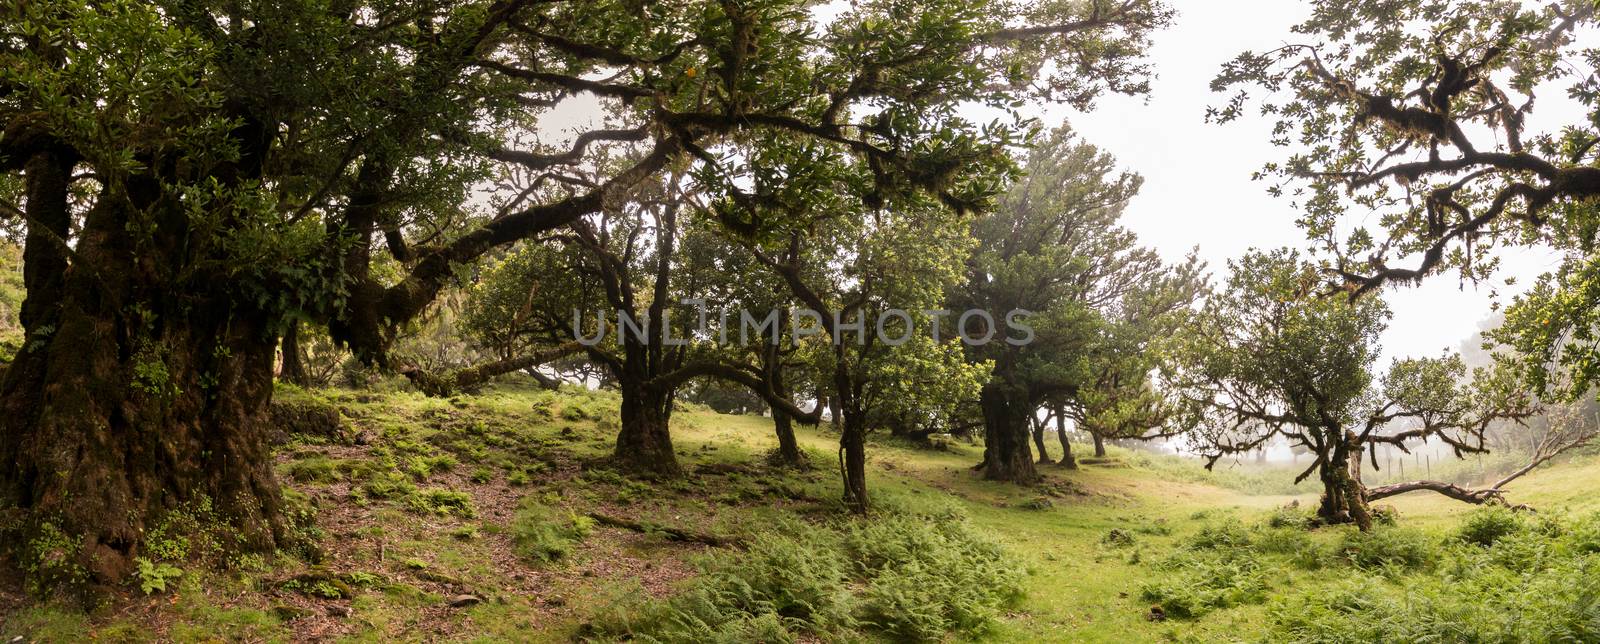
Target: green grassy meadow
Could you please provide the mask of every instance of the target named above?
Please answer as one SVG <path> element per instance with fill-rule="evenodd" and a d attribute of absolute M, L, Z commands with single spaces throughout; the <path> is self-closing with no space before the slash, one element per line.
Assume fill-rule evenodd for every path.
<path fill-rule="evenodd" d="M 499 386 L 477 395 L 440 400 L 407 393 L 280 390 L 281 401 L 337 406 L 346 426 L 335 438 L 293 436 L 277 450 L 277 468 L 305 545 L 271 557 L 234 557 L 209 547 L 203 508 L 175 516 L 173 527 L 152 540 L 151 569 L 139 576 L 164 588 L 128 588 L 125 598 L 84 613 L 58 600 L 0 611 L 0 635 L 32 641 L 555 641 L 627 639 L 618 625 L 648 621 L 628 611 L 648 611 L 694 584 L 710 553 L 740 550 L 673 538 L 671 528 L 741 540 L 758 552 L 765 537 L 823 524 L 856 531 L 837 501 L 836 440 L 825 428 L 798 428 L 813 467 L 804 472 L 773 469 L 763 459 L 773 444 L 770 420 L 687 407 L 673 415 L 673 436 L 688 478 L 649 485 L 605 468 L 617 417 L 612 394 Z M 870 486 L 880 513 L 866 524 L 897 516 L 963 515 L 970 533 L 1000 545 L 1018 572 L 1021 593 L 961 629 L 933 639 L 1008 642 L 1061 642 L 1338 640 L 1349 633 L 1295 631 L 1277 616 L 1283 605 L 1358 581 L 1397 597 L 1451 575 L 1464 556 L 1456 535 L 1473 508 L 1435 495 L 1417 494 L 1393 499 L 1398 525 L 1378 529 L 1405 542 L 1377 547 L 1377 565 L 1351 553 L 1351 529 L 1283 527 L 1316 501 L 1312 491 L 1288 485 L 1292 470 L 1236 468 L 1207 473 L 1194 461 L 1119 449 L 1071 471 L 1045 464 L 1046 483 L 1032 489 L 981 481 L 971 469 L 982 447 L 957 441 L 937 450 L 879 441 L 870 448 Z M 1593 513 L 1600 461 L 1579 457 L 1527 476 L 1512 487 L 1512 499 L 1541 510 L 1525 524 Z M 800 640 L 883 641 L 929 639 L 909 631 L 888 631 L 863 618 Z M 1407 564 L 1384 559 L 1419 542 L 1429 563 Z M 1219 570 L 1232 570 L 1211 595 L 1189 595 Z M 642 531 L 595 523 L 592 513 L 639 522 Z M 867 598 L 860 581 L 850 591 Z"/>

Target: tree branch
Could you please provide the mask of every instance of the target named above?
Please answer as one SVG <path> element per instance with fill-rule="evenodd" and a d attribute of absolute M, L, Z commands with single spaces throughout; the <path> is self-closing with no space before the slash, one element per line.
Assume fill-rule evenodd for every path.
<path fill-rule="evenodd" d="M 434 397 L 449 397 L 461 391 L 472 391 L 493 377 L 537 366 L 564 357 L 583 352 L 585 348 L 575 340 L 547 350 L 512 358 L 495 361 L 448 372 L 442 375 L 434 374 L 414 365 L 400 368 L 399 372 L 408 378 L 417 389 L 426 395 Z"/>

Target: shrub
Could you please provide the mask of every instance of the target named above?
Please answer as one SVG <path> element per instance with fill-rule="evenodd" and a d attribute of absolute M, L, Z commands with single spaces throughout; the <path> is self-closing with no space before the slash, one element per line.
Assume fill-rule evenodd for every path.
<path fill-rule="evenodd" d="M 1265 527 L 1256 529 L 1253 539 L 1254 548 L 1264 553 L 1293 555 L 1306 550 L 1315 548 L 1308 531 L 1299 527 Z"/>
<path fill-rule="evenodd" d="M 154 562 L 143 557 L 136 557 L 135 562 L 137 566 L 136 575 L 141 591 L 146 595 L 167 591 L 169 582 L 181 576 L 183 571 L 179 568 L 171 564 Z"/>
<path fill-rule="evenodd" d="M 1565 545 L 1578 553 L 1595 553 L 1600 552 L 1600 512 L 1569 523 L 1563 535 Z"/>
<path fill-rule="evenodd" d="M 1488 549 L 1487 558 L 1496 565 L 1514 573 L 1533 573 L 1543 568 L 1549 563 L 1548 558 L 1554 556 L 1551 547 L 1551 539 L 1543 535 L 1528 531 L 1507 535 L 1497 540 L 1493 546 Z"/>
<path fill-rule="evenodd" d="M 951 632 L 978 634 L 991 624 L 1001 608 L 1019 598 L 1021 570 L 1001 548 L 973 531 L 961 515 L 952 512 L 917 514 L 885 511 L 870 522 L 847 522 L 831 528 L 789 521 L 751 539 L 748 551 L 716 551 L 700 561 L 702 574 L 669 599 L 655 600 L 629 597 L 613 603 L 592 626 L 602 636 L 664 642 L 743 641 L 789 642 L 806 633 L 820 639 L 858 639 L 863 630 L 897 641 L 938 641 Z"/>
<path fill-rule="evenodd" d="M 418 481 L 424 481 L 436 473 L 449 470 L 457 465 L 457 460 L 449 454 L 441 454 L 430 456 L 415 456 L 409 459 L 406 470 Z"/>
<path fill-rule="evenodd" d="M 328 458 L 324 456 L 315 456 L 292 462 L 287 467 L 287 473 L 294 481 L 302 483 L 327 483 L 339 480 L 346 466 L 342 461 Z"/>
<path fill-rule="evenodd" d="M 550 563 L 566 558 L 575 546 L 583 541 L 592 532 L 593 520 L 588 517 L 569 513 L 564 514 L 529 499 L 524 501 L 514 517 L 510 530 L 517 554 L 532 561 Z"/>
<path fill-rule="evenodd" d="M 561 416 L 564 420 L 573 421 L 578 421 L 594 417 L 589 411 L 579 403 L 573 401 L 563 407 L 561 411 Z"/>
<path fill-rule="evenodd" d="M 439 515 L 454 515 L 466 518 L 475 516 L 471 497 L 468 493 L 451 490 L 434 488 L 412 492 L 406 499 L 406 503 L 409 508 L 420 513 L 429 513 Z"/>
<path fill-rule="evenodd" d="M 376 473 L 362 485 L 361 489 L 366 496 L 379 499 L 386 499 L 403 497 L 411 495 L 415 491 L 415 487 L 408 479 L 391 470 Z"/>
<path fill-rule="evenodd" d="M 613 470 L 601 468 L 585 469 L 580 476 L 583 480 L 599 484 L 622 485 L 625 481 L 621 474 Z"/>
<path fill-rule="evenodd" d="M 1315 519 L 1314 515 L 1301 511 L 1297 508 L 1291 507 L 1279 507 L 1266 520 L 1267 527 L 1274 528 L 1297 528 L 1303 530 L 1308 529 L 1315 525 Z"/>
<path fill-rule="evenodd" d="M 506 480 L 508 485 L 516 487 L 524 486 L 531 482 L 532 478 L 528 471 L 523 469 L 519 469 L 509 472 L 506 476 Z"/>
<path fill-rule="evenodd" d="M 1208 524 L 1202 527 L 1197 533 L 1186 540 L 1187 547 L 1193 550 L 1213 550 L 1247 548 L 1251 545 L 1251 537 L 1249 531 L 1235 523 L 1224 523 L 1222 524 Z"/>
<path fill-rule="evenodd" d="M 1129 547 L 1135 544 L 1136 540 L 1134 536 L 1131 532 L 1117 528 L 1113 528 L 1100 538 L 1100 544 L 1110 547 L 1116 548 Z"/>
<path fill-rule="evenodd" d="M 1403 570 L 1419 569 L 1432 561 L 1437 546 L 1424 534 L 1414 530 L 1381 527 L 1367 532 L 1352 530 L 1345 532 L 1337 548 L 1338 554 L 1353 565 L 1362 568 L 1393 568 Z"/>
<path fill-rule="evenodd" d="M 790 642 L 801 632 L 848 632 L 859 627 L 852 613 L 854 607 L 848 584 L 850 570 L 834 533 L 797 522 L 785 522 L 780 529 L 754 536 L 745 552 L 716 551 L 699 560 L 700 574 L 672 597 L 659 600 L 644 599 L 642 594 L 626 594 L 605 609 L 593 625 L 598 633 L 620 639 L 667 642 L 746 641 L 745 636 L 758 635 L 757 641 Z"/>
<path fill-rule="evenodd" d="M 1452 540 L 1459 545 L 1437 550 L 1439 574 L 1392 576 L 1387 580 L 1358 571 L 1331 587 L 1321 587 L 1285 597 L 1269 609 L 1275 640 L 1314 642 L 1417 641 L 1520 642 L 1600 641 L 1600 565 L 1577 545 L 1582 523 L 1556 520 L 1538 530 L 1531 530 L 1521 517 L 1488 509 L 1465 517 Z"/>
<path fill-rule="evenodd" d="M 897 640 L 933 641 L 947 632 L 979 633 L 996 619 L 1000 607 L 1011 604 L 1022 596 L 1019 581 L 1023 573 L 998 545 L 977 535 L 960 516 L 937 517 L 931 521 L 903 514 L 887 520 L 854 525 L 845 535 L 845 547 L 855 565 L 867 571 L 870 582 L 864 595 L 863 618 Z"/>
<path fill-rule="evenodd" d="M 1255 556 L 1247 550 L 1238 549 L 1218 552 L 1180 552 L 1157 566 L 1166 573 L 1141 584 L 1140 597 L 1159 606 L 1167 617 L 1182 619 L 1197 618 L 1213 610 L 1244 604 L 1259 603 L 1265 599 L 1266 582 L 1261 566 Z"/>
<path fill-rule="evenodd" d="M 1521 518 L 1509 508 L 1497 505 L 1483 506 L 1469 515 L 1457 531 L 1457 537 L 1464 542 L 1485 547 L 1491 546 L 1501 538 L 1524 530 L 1526 526 Z"/>

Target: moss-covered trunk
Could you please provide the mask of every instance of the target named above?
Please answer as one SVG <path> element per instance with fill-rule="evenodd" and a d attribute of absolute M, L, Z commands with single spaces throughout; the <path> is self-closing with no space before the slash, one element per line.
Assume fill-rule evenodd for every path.
<path fill-rule="evenodd" d="M 1351 455 L 1345 444 L 1342 444 L 1332 449 L 1319 466 L 1318 475 L 1324 489 L 1318 508 L 1318 519 L 1328 525 L 1355 523 L 1363 532 L 1372 528 L 1372 519 L 1361 483 L 1351 472 Z M 1359 459 L 1359 450 L 1355 455 Z"/>
<path fill-rule="evenodd" d="M 778 442 L 777 456 L 779 463 L 791 467 L 801 467 L 805 465 L 805 458 L 799 447 L 793 428 L 792 418 L 785 412 L 779 409 L 773 408 L 772 412 L 775 432 Z"/>
<path fill-rule="evenodd" d="M 1077 469 L 1078 465 L 1074 455 L 1072 451 L 1066 427 L 1066 419 L 1064 407 L 1058 406 L 1056 413 L 1057 436 L 1062 448 L 1063 454 L 1059 462 L 1060 465 L 1069 469 Z"/>
<path fill-rule="evenodd" d="M 1032 436 L 1038 455 L 1038 463 L 1042 464 L 1051 463 L 1046 446 L 1045 437 L 1045 423 L 1034 418 L 1030 418 L 1032 426 Z"/>
<path fill-rule="evenodd" d="M 0 504 L 17 561 L 43 585 L 101 586 L 123 582 L 142 552 L 144 536 L 167 511 L 208 502 L 242 550 L 270 550 L 285 538 L 280 495 L 271 467 L 264 422 L 271 393 L 276 339 L 265 316 L 251 314 L 226 291 L 170 281 L 171 267 L 160 263 L 163 255 L 134 253 L 119 218 L 90 216 L 70 252 L 61 243 L 67 228 L 64 182 L 70 165 L 52 167 L 43 160 L 29 167 L 29 229 L 24 270 L 28 296 L 21 313 L 28 340 L 0 384 Z"/>
<path fill-rule="evenodd" d="M 1040 479 L 1029 448 L 1030 433 L 1028 411 L 1030 407 L 1021 392 L 1000 382 L 990 382 L 980 391 L 980 404 L 984 419 L 986 444 L 984 470 L 984 478 L 1027 484 L 1035 483 Z"/>
<path fill-rule="evenodd" d="M 867 429 L 866 411 L 863 407 L 858 384 L 851 374 L 843 345 L 836 344 L 834 348 L 835 354 L 834 386 L 835 390 L 834 400 L 840 413 L 840 461 L 844 503 L 855 513 L 867 513 L 871 507 L 865 476 L 866 455 L 865 450 L 865 437 Z"/>
<path fill-rule="evenodd" d="M 682 470 L 676 458 L 669 431 L 669 423 L 672 409 L 673 395 L 646 385 L 633 377 L 620 378 L 621 400 L 621 427 L 614 452 L 615 460 L 629 472 L 656 476 L 675 477 L 682 475 Z"/>
<path fill-rule="evenodd" d="M 866 513 L 871 508 L 865 478 L 865 420 L 862 414 L 852 413 L 847 407 L 844 412 L 843 425 L 840 438 L 844 487 L 844 501 L 855 513 Z"/>
<path fill-rule="evenodd" d="M 281 366 L 279 372 L 280 379 L 285 382 L 304 387 L 310 385 L 310 379 L 303 360 L 303 352 L 299 340 L 299 322 L 291 322 L 284 333 L 281 345 Z"/>
<path fill-rule="evenodd" d="M 774 405 L 769 405 L 774 425 L 774 429 L 778 444 L 776 455 L 778 463 L 787 467 L 802 468 L 806 466 L 805 456 L 800 450 L 793 428 L 793 418 L 785 411 Z M 762 365 L 768 385 L 775 395 L 785 398 L 789 397 L 788 385 L 785 375 L 784 356 L 778 344 L 768 344 L 762 351 Z M 823 399 L 819 398 L 819 405 L 823 404 Z"/>

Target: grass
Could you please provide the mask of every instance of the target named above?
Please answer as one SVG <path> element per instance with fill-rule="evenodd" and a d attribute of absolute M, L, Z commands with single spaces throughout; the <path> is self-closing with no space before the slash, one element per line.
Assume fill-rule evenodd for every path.
<path fill-rule="evenodd" d="M 1415 494 L 1385 500 L 1399 515 L 1398 524 L 1365 536 L 1344 528 L 1304 530 L 1305 516 L 1316 490 L 1292 484 L 1289 469 L 1239 465 L 1208 472 L 1192 460 L 1112 448 L 1107 459 L 1070 471 L 1044 465 L 1048 483 L 1032 490 L 980 480 L 970 470 L 982 447 L 957 441 L 936 452 L 885 441 L 869 447 L 869 486 L 881 513 L 867 523 L 842 519 L 832 458 L 838 440 L 825 429 L 796 427 L 815 471 L 772 470 L 763 459 L 774 445 L 770 420 L 687 407 L 673 414 L 673 439 L 689 478 L 660 484 L 640 482 L 605 468 L 617 424 L 613 394 L 495 386 L 476 396 L 434 400 L 410 392 L 282 391 L 280 395 L 339 406 L 362 445 L 297 439 L 277 450 L 277 468 L 301 511 L 315 517 L 314 549 L 219 569 L 172 560 L 184 573 L 147 598 L 132 585 L 126 600 L 90 614 L 48 601 L 0 610 L 0 637 L 48 641 L 207 641 L 216 628 L 223 638 L 279 642 L 318 632 L 336 640 L 562 641 L 622 632 L 612 598 L 626 593 L 637 621 L 662 614 L 739 616 L 727 639 L 781 641 L 796 634 L 865 630 L 884 640 L 937 639 L 938 631 L 987 642 L 1361 640 L 1363 636 L 1437 635 L 1440 631 L 1352 631 L 1340 624 L 1402 619 L 1500 629 L 1526 626 L 1468 609 L 1480 595 L 1463 595 L 1441 580 L 1465 579 L 1474 593 L 1499 593 L 1488 605 L 1545 617 L 1548 636 L 1583 632 L 1585 597 L 1565 587 L 1592 581 L 1582 562 L 1600 549 L 1600 502 L 1589 493 L 1600 484 L 1600 461 L 1586 456 L 1532 473 L 1511 487 L 1510 499 L 1541 508 L 1536 518 L 1481 512 L 1435 495 Z M 784 549 L 718 549 L 586 522 L 591 511 L 766 544 L 792 540 Z M 353 598 L 329 600 L 280 589 L 283 580 L 320 575 L 346 581 Z M 780 553 L 807 549 L 821 577 L 779 583 L 756 572 L 785 569 Z M 980 542 L 939 534 L 936 521 L 898 522 L 895 518 L 951 514 Z M 762 590 L 757 604 L 728 601 L 735 581 Z M 1015 567 L 1014 588 L 991 583 L 988 566 Z M 750 609 L 802 601 L 816 611 Z M 448 604 L 464 594 L 481 600 L 458 608 Z M 960 594 L 971 588 L 998 590 L 993 596 Z M 1004 552 L 993 561 L 969 553 Z"/>

